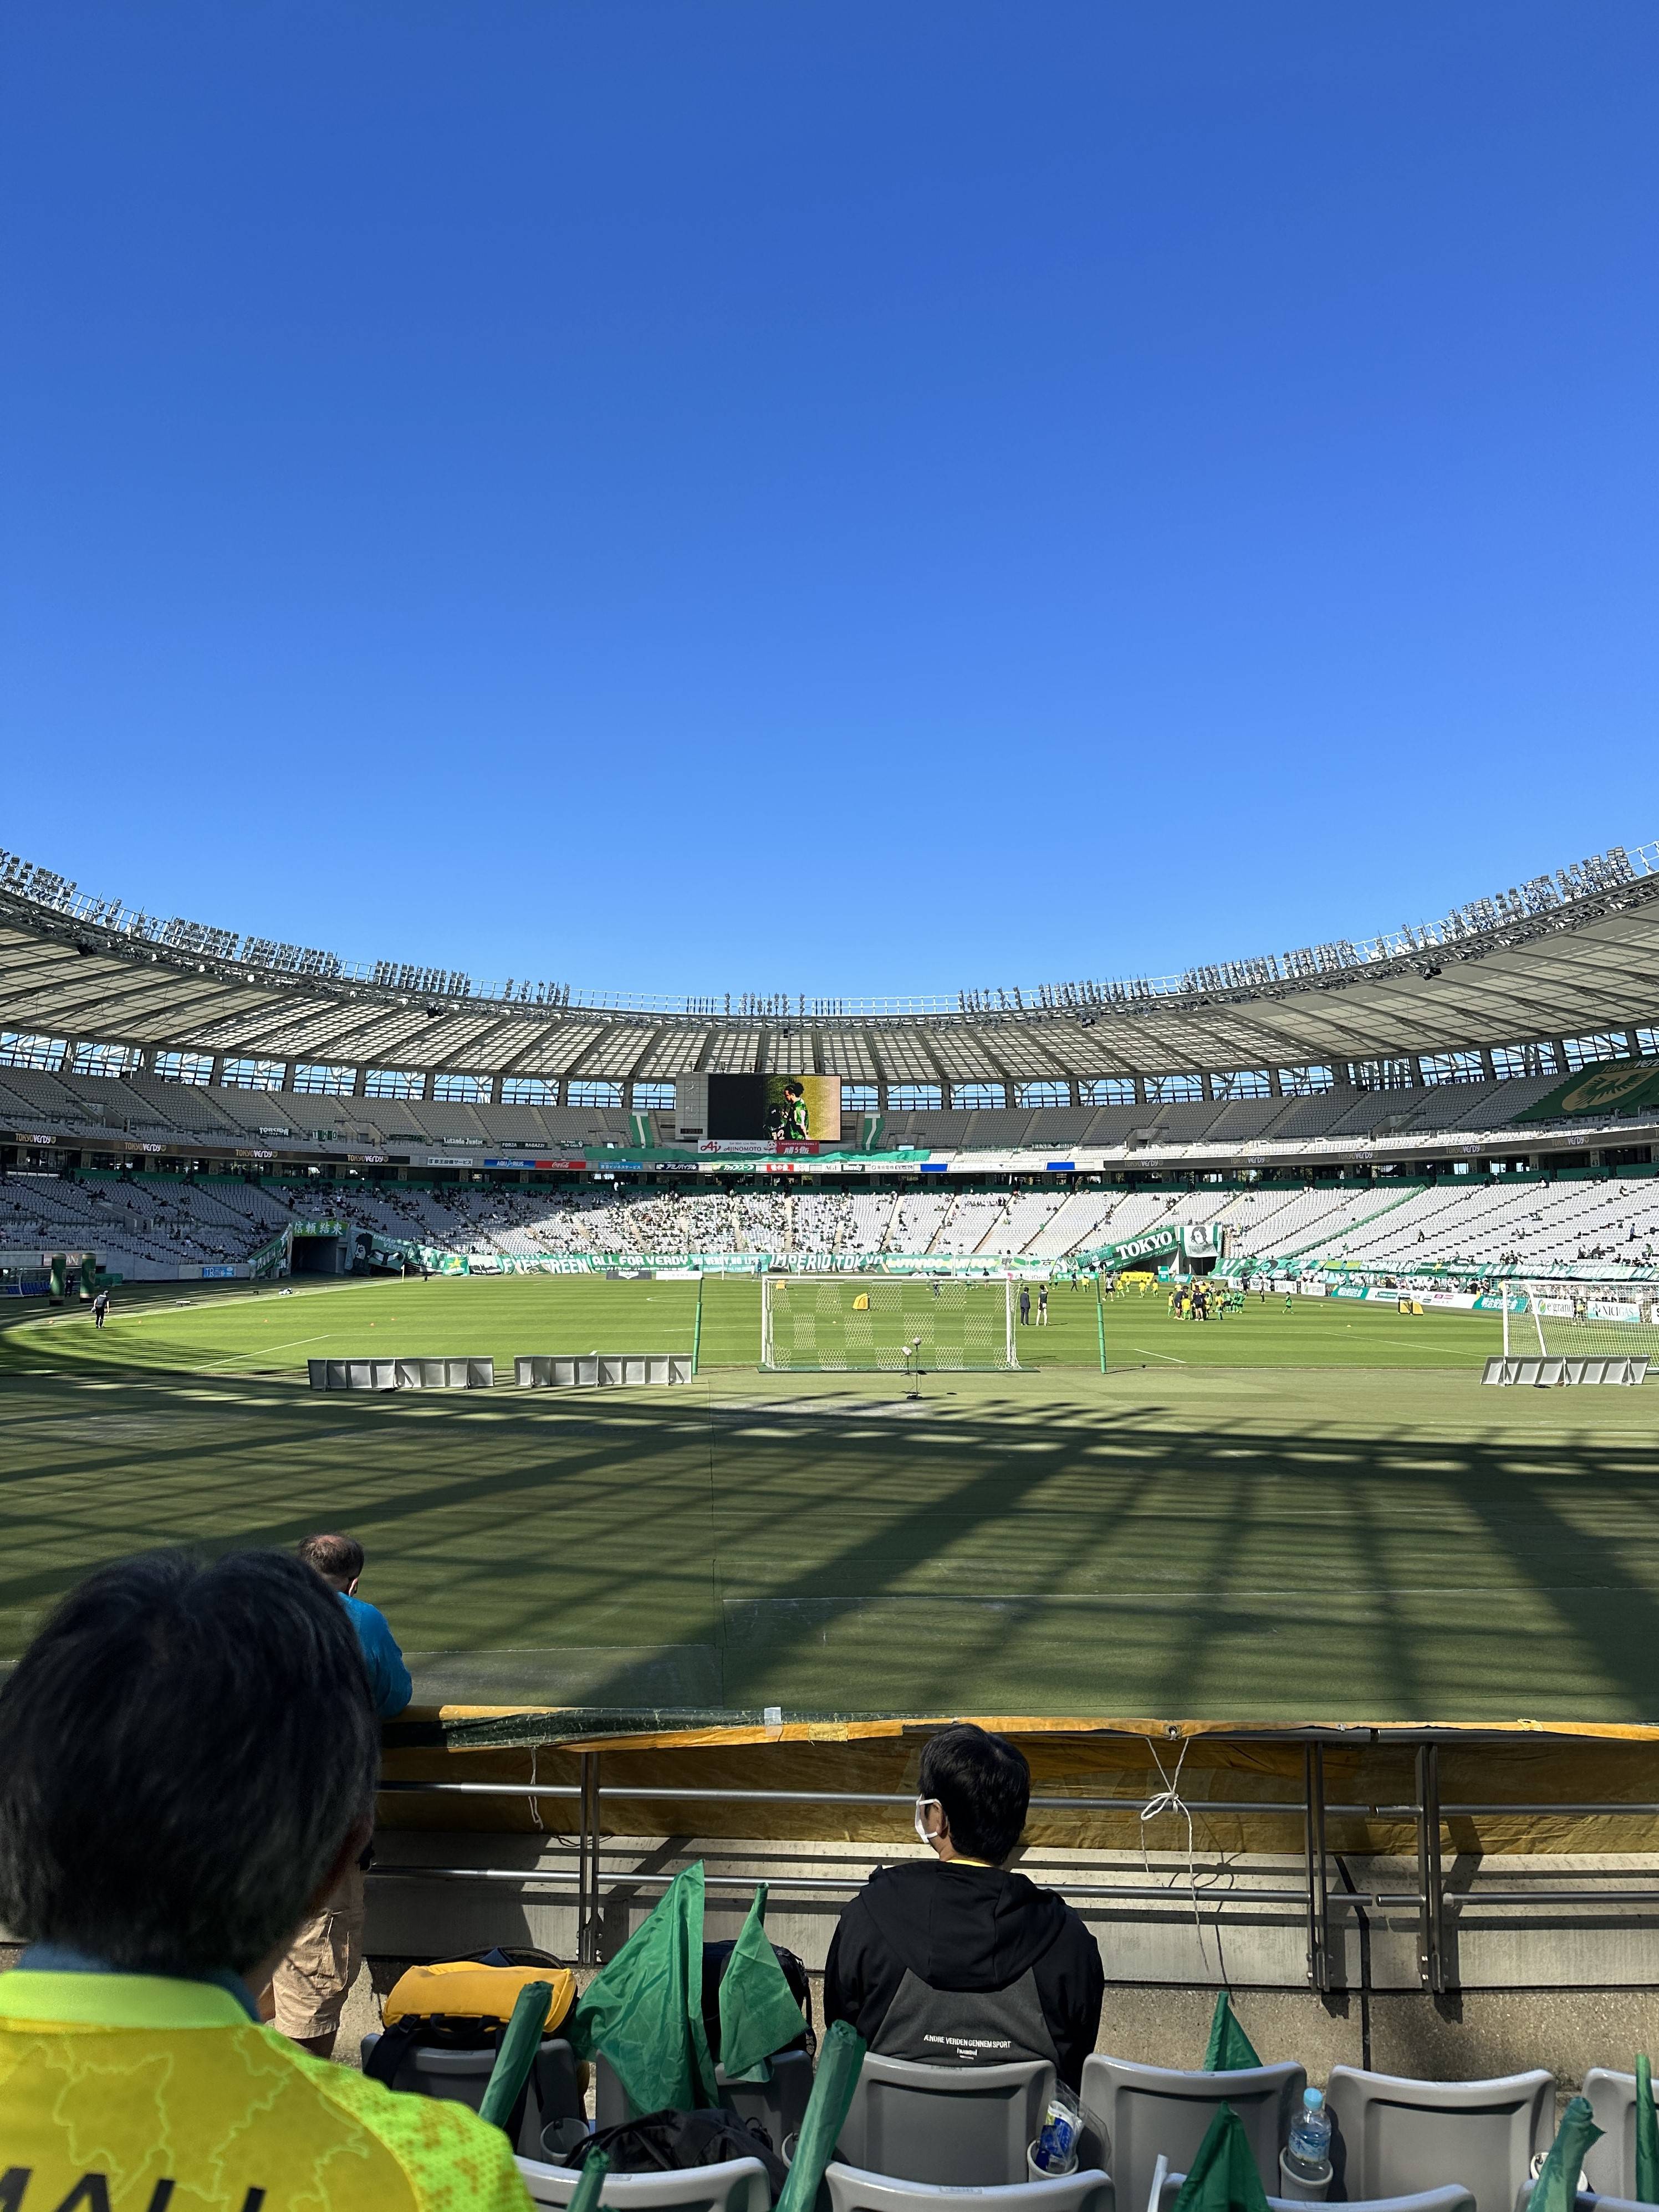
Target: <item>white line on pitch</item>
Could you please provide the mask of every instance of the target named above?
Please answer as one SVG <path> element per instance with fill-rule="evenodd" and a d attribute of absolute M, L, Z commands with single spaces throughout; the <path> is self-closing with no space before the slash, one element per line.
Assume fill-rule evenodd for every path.
<path fill-rule="evenodd" d="M 1152 1357 L 1170 1361 L 1173 1364 L 1189 1364 L 1172 1355 L 1164 1354 L 1151 1348 L 1136 1346 L 1133 1348 Z"/>
<path fill-rule="evenodd" d="M 255 1351 L 242 1354 L 234 1355 L 217 1362 L 207 1363 L 205 1367 L 195 1371 L 212 1371 L 217 1368 L 249 1359 L 264 1357 L 267 1353 L 309 1342 L 324 1340 L 333 1332 L 325 1332 L 308 1338 L 288 1340 L 275 1345 L 260 1347 Z"/>

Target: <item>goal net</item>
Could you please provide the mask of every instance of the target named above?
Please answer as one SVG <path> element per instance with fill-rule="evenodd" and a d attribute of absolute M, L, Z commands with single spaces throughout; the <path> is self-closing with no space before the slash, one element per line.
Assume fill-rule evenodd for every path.
<path fill-rule="evenodd" d="M 823 1370 L 965 1371 L 1016 1368 L 1013 1282 L 977 1282 L 957 1279 L 781 1277 L 763 1277 L 761 1367 L 782 1371 Z"/>
<path fill-rule="evenodd" d="M 1503 1313 L 1503 1367 L 1515 1371 L 1495 1376 L 1489 1367 L 1488 1379 L 1547 1383 L 1640 1382 L 1650 1370 L 1659 1376 L 1659 1285 L 1632 1283 L 1607 1284 L 1569 1280 L 1530 1282 L 1509 1288 Z"/>

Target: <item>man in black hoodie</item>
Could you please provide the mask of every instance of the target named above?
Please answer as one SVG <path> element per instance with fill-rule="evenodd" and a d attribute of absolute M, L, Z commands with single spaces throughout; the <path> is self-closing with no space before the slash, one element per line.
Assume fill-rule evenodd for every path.
<path fill-rule="evenodd" d="M 825 1976 L 825 2018 L 847 2020 L 878 2054 L 933 2064 L 994 2064 L 1039 2057 L 1054 2063 L 1061 2078 L 1079 2089 L 1084 2058 L 1095 2048 L 1103 1994 L 1103 1971 L 1097 1942 L 1077 1915 L 1059 1896 L 1003 1868 L 1023 1832 L 1030 1796 L 1030 1771 L 1019 1750 L 1006 1739 L 965 1723 L 933 1737 L 921 1755 L 915 1826 L 933 1856 L 878 1870 L 842 1913 L 830 1947 Z"/>

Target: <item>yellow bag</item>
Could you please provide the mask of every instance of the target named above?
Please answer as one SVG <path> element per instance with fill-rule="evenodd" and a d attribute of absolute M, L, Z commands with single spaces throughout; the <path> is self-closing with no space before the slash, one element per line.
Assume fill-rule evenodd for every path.
<path fill-rule="evenodd" d="M 497 1966 L 465 1960 L 410 1967 L 401 1976 L 384 2002 L 383 2018 L 387 2029 L 405 2019 L 419 2019 L 452 2027 L 465 2022 L 485 2027 L 501 2027 L 511 2018 L 520 1991 L 530 1983 L 549 1982 L 552 1990 L 543 2033 L 553 2033 L 569 2012 L 576 1994 L 575 1975 L 567 1967 Z"/>

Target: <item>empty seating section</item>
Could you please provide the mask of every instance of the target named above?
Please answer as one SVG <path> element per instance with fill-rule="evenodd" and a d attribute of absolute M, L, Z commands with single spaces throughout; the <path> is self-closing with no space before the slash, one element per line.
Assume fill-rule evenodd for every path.
<path fill-rule="evenodd" d="M 952 1200 L 945 1193 L 927 1190 L 915 1194 L 906 1194 L 900 1197 L 884 1249 L 896 1252 L 921 1255 L 929 1250 L 943 1224 Z"/>
<path fill-rule="evenodd" d="M 1010 1195 L 1003 1192 L 965 1192 L 955 1198 L 929 1249 L 944 1255 L 969 1255 L 981 1249 L 1006 1222 Z M 997 1249 L 1006 1249 L 998 1239 Z"/>

